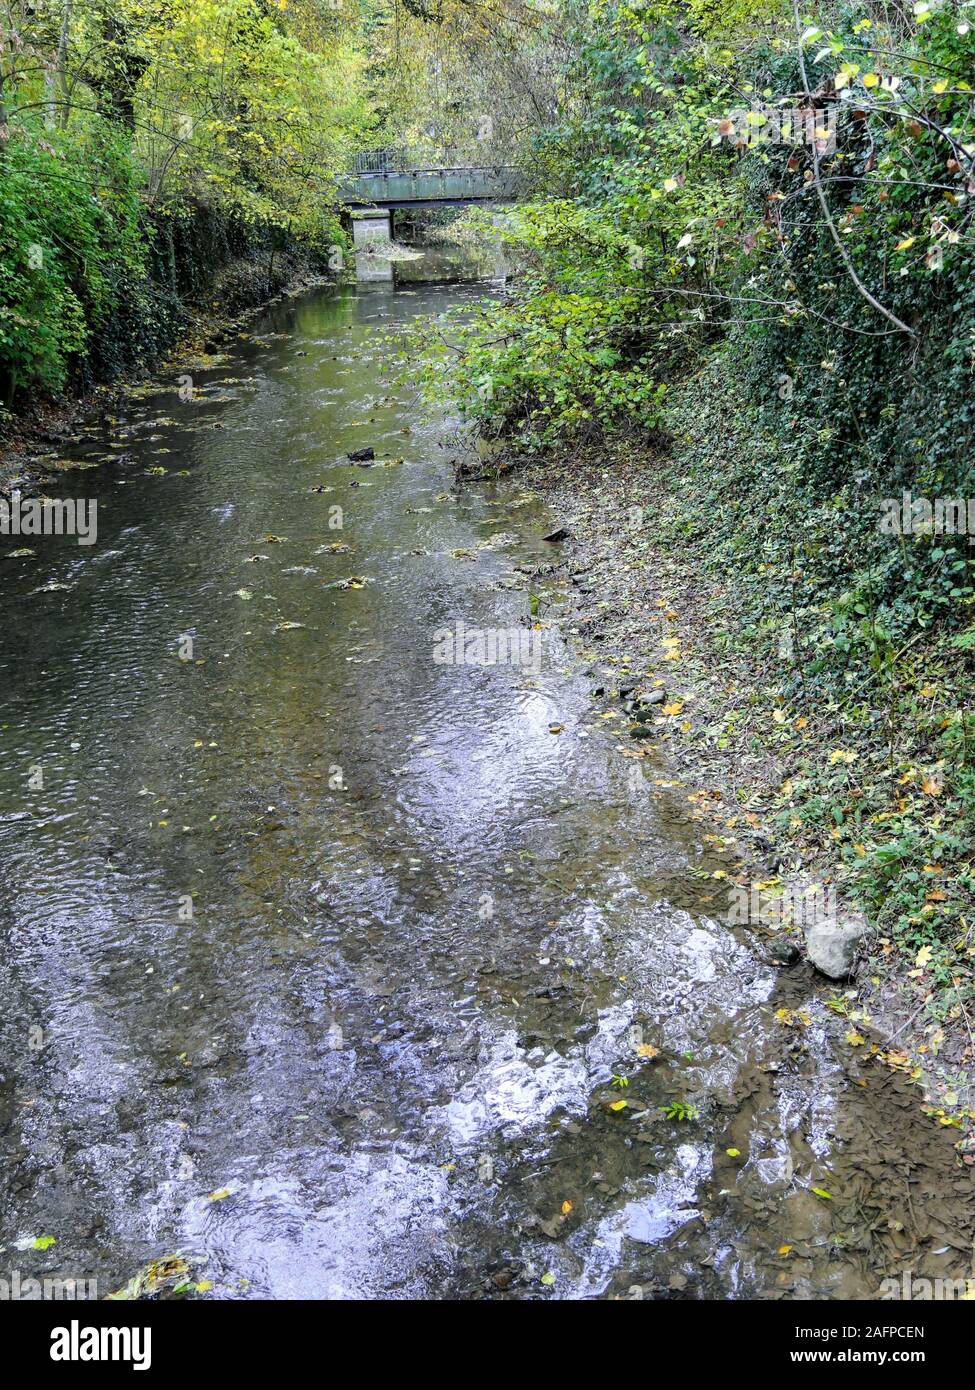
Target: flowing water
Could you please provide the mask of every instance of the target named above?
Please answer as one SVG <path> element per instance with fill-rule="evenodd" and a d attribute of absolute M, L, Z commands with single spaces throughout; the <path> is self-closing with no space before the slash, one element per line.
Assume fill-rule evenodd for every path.
<path fill-rule="evenodd" d="M 5 874 L 0 931 L 0 1272 L 96 1279 L 104 1295 L 149 1262 L 181 1252 L 210 1297 L 874 1297 L 885 1274 L 969 1270 L 973 1181 L 905 1078 L 848 1046 L 808 968 L 778 969 L 744 930 L 726 926 L 701 823 L 663 764 L 625 760 L 589 689 L 604 676 L 559 637 L 544 572 L 553 517 L 515 481 L 455 488 L 448 420 L 424 421 L 409 390 L 391 383 L 381 333 L 483 291 L 415 286 L 313 294 L 276 308 L 224 356 L 194 374 L 193 399 L 174 380 L 136 398 L 118 420 L 93 421 L 50 465 L 49 494 L 98 498 L 97 545 L 60 538 L 2 541 L 0 838 Z M 540 626 L 541 665 L 462 665 L 435 660 L 436 633 L 460 621 L 477 630 Z M 371 444 L 376 466 L 352 467 L 345 454 Z M 806 1008 L 808 1023 L 775 1016 Z"/>

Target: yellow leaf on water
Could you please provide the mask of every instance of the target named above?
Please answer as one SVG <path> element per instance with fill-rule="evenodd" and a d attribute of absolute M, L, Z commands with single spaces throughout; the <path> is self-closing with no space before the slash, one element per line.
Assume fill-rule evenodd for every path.
<path fill-rule="evenodd" d="M 573 1210 L 573 1203 L 567 1199 L 562 1202 L 561 1211 L 563 1215 L 567 1215 Z"/>
<path fill-rule="evenodd" d="M 782 1256 L 786 1256 L 791 1253 L 794 1247 L 792 1245 L 784 1244 L 778 1248 L 777 1253 Z"/>
<path fill-rule="evenodd" d="M 221 1201 L 232 1195 L 231 1189 L 227 1188 L 223 1188 L 210 1193 L 207 1200 L 213 1202 Z"/>
<path fill-rule="evenodd" d="M 732 1147 L 726 1149 L 726 1154 L 730 1157 L 735 1158 L 740 1156 L 740 1150 L 736 1148 Z"/>
<path fill-rule="evenodd" d="M 626 1106 L 626 1100 L 619 1100 L 621 1101 L 612 1102 L 609 1108 L 613 1111 L 617 1112 L 624 1109 Z"/>

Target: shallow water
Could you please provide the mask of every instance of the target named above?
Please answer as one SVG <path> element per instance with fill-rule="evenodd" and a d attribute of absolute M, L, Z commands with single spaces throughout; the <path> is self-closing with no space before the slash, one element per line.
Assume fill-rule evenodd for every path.
<path fill-rule="evenodd" d="M 965 1274 L 972 1258 L 972 1179 L 906 1079 L 851 1049 L 822 1003 L 834 993 L 804 968 L 780 972 L 745 931 L 727 927 L 701 824 L 664 765 L 623 759 L 589 689 L 606 678 L 558 637 L 541 536 L 557 521 L 515 482 L 454 489 L 450 420 L 423 421 L 410 391 L 391 383 L 379 332 L 475 295 L 476 288 L 374 289 L 312 295 L 276 309 L 222 359 L 195 375 L 191 401 L 167 383 L 51 460 L 51 495 L 98 497 L 98 544 L 4 538 L 2 569 L 0 835 L 7 881 L 0 920 L 0 1131 L 3 1141 L 0 1269 L 96 1280 L 105 1295 L 150 1261 L 182 1251 L 210 1297 L 729 1297 L 874 1297 L 887 1274 Z M 541 591 L 541 667 L 444 665 L 433 660 L 437 629 L 528 627 L 530 591 Z M 373 444 L 376 467 L 349 466 L 347 451 Z M 810 1010 L 808 1026 L 776 1019 L 781 1008 Z M 59 469 L 109 455 L 117 460 L 94 472 Z M 673 1100 L 696 1108 L 684 1122 L 664 1115 Z"/>

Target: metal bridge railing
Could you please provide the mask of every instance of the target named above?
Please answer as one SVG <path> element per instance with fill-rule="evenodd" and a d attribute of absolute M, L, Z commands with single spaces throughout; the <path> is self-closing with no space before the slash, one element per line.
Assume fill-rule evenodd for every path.
<path fill-rule="evenodd" d="M 398 171 L 405 167 L 406 151 L 389 149 L 380 149 L 357 153 L 355 157 L 355 163 L 354 170 L 355 174 L 383 174 Z"/>
<path fill-rule="evenodd" d="M 508 167 L 501 162 L 458 158 L 456 152 L 445 151 L 440 157 L 414 150 L 388 148 L 360 152 L 355 157 L 353 174 L 358 175 L 384 175 L 434 171 L 432 170 L 461 171 L 475 169 Z"/>

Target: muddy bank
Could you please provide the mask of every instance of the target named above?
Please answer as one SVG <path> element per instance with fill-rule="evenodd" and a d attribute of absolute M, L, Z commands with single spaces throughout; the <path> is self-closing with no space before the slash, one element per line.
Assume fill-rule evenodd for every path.
<path fill-rule="evenodd" d="M 766 667 L 722 643 L 720 614 L 732 603 L 736 576 L 704 577 L 687 552 L 657 533 L 672 502 L 660 479 L 661 451 L 626 444 L 594 451 L 587 457 L 533 463 L 518 474 L 544 497 L 570 535 L 552 547 L 546 574 L 566 587 L 559 621 L 595 665 L 597 700 L 621 735 L 621 756 L 663 752 L 708 830 L 707 841 L 731 859 L 729 886 L 766 895 L 836 891 L 840 862 L 798 833 L 798 818 L 788 816 L 792 765 L 781 755 L 781 725 L 801 738 L 804 758 L 836 759 L 837 732 L 830 715 L 814 701 L 802 714 L 783 708 Z M 975 1057 L 970 1015 L 951 999 L 939 1001 L 934 983 L 896 954 L 867 916 L 868 930 L 856 955 L 851 980 L 828 988 L 855 1044 L 916 1082 L 915 1102 L 932 1126 L 947 1127 L 966 1166 L 975 1162 L 974 1100 L 970 1083 Z M 802 928 L 777 919 L 773 910 L 770 919 L 751 922 L 765 947 L 787 941 L 805 951 Z M 633 708 L 619 699 L 619 692 L 658 701 L 637 742 L 630 738 Z"/>

